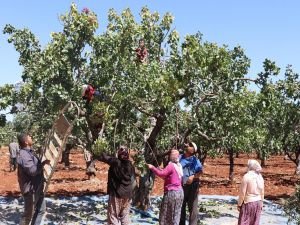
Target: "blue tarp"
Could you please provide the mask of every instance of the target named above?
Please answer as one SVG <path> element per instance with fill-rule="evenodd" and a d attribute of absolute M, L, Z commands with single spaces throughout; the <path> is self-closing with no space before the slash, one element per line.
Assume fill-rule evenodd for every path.
<path fill-rule="evenodd" d="M 70 197 L 63 197 L 46 198 L 47 204 L 47 213 L 43 224 L 55 225 L 60 224 L 69 225 L 73 224 L 84 225 L 93 225 L 106 224 L 106 213 L 108 196 L 92 196 Z M 203 224 L 212 225 L 232 225 L 237 223 L 238 213 L 236 209 L 237 198 L 232 196 L 202 195 L 198 197 L 200 203 L 199 208 L 204 207 L 205 211 L 199 212 L 199 220 L 201 220 Z M 23 203 L 22 198 L 0 197 L 0 225 L 18 224 L 23 208 Z M 143 225 L 158 224 L 159 206 L 162 197 L 153 197 L 151 200 L 151 208 L 147 211 L 142 211 L 133 207 L 131 209 L 131 217 L 133 225 Z M 288 220 L 284 215 L 280 206 L 269 201 L 265 201 L 263 213 L 261 217 L 261 225 L 286 225 Z"/>

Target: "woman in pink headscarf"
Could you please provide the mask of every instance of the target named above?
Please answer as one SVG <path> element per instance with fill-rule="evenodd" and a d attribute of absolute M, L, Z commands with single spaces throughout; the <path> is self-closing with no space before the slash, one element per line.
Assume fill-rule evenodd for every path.
<path fill-rule="evenodd" d="M 164 194 L 161 206 L 159 218 L 159 225 L 178 225 L 180 221 L 181 209 L 183 201 L 184 196 L 182 186 L 182 180 L 183 172 L 181 164 L 179 162 L 179 151 L 174 149 L 170 153 L 170 161 L 168 165 L 163 169 L 155 168 L 152 164 L 148 164 L 149 169 L 155 173 L 158 176 L 164 179 Z"/>
<path fill-rule="evenodd" d="M 240 188 L 238 203 L 239 216 L 238 225 L 259 225 L 260 217 L 262 209 L 264 196 L 264 180 L 261 174 L 262 169 L 259 163 L 255 160 L 248 160 L 248 172 L 244 176 L 241 183 Z"/>

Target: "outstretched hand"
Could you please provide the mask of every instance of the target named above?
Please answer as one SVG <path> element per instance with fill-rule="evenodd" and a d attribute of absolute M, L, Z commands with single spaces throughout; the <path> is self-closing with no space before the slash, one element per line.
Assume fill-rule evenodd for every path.
<path fill-rule="evenodd" d="M 42 163 L 43 166 L 47 164 L 48 165 L 50 165 L 50 160 L 46 159 L 48 160 L 44 160 Z"/>
<path fill-rule="evenodd" d="M 148 168 L 151 169 L 154 167 L 152 164 L 147 164 Z"/>

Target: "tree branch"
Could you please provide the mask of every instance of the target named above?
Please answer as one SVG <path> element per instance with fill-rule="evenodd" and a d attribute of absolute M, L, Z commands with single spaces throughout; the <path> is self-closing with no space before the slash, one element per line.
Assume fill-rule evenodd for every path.
<path fill-rule="evenodd" d="M 210 137 L 204 133 L 199 130 L 197 130 L 197 134 L 198 134 L 202 137 L 208 141 L 213 141 L 220 140 L 223 138 L 216 138 Z"/>
<path fill-rule="evenodd" d="M 136 109 L 140 112 L 150 117 L 155 117 L 156 119 L 155 115 L 152 114 L 146 111 L 146 110 L 139 106 L 135 106 Z"/>
<path fill-rule="evenodd" d="M 209 97 L 217 96 L 218 94 L 211 92 L 213 93 L 209 93 L 205 94 L 201 97 L 200 96 L 200 101 L 196 104 L 195 109 L 196 113 L 199 114 L 199 108 L 202 103 Z"/>
<path fill-rule="evenodd" d="M 246 81 L 257 82 L 257 79 L 243 78 L 236 78 L 231 80 L 225 81 L 223 81 L 217 84 L 218 86 L 223 84 L 229 81 Z"/>

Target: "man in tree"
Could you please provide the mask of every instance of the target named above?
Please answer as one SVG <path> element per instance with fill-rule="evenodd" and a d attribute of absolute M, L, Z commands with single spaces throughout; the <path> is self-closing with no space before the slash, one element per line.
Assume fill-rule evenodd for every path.
<path fill-rule="evenodd" d="M 98 159 L 110 165 L 108 173 L 108 177 L 107 192 L 109 194 L 108 211 L 108 224 L 113 225 L 117 224 L 128 225 L 130 224 L 129 211 L 130 211 L 131 201 L 135 183 L 135 171 L 133 166 L 129 159 L 129 153 L 127 147 L 121 145 L 117 153 L 117 157 L 109 156 L 103 152 Z"/>
<path fill-rule="evenodd" d="M 37 157 L 32 149 L 32 137 L 28 134 L 21 134 L 17 136 L 20 148 L 19 155 L 17 156 L 18 172 L 18 180 L 21 192 L 24 199 L 24 212 L 21 218 L 20 225 L 26 225 L 30 224 L 35 225 L 41 224 L 43 216 L 46 210 L 46 205 L 43 194 L 41 194 L 43 187 L 43 166 L 50 163 L 50 161 L 46 160 L 42 163 L 38 157 Z"/>
<path fill-rule="evenodd" d="M 143 39 L 140 39 L 139 42 L 139 46 L 136 50 L 137 60 L 138 62 L 143 63 L 147 62 L 148 52 L 146 46 L 145 48 L 145 43 Z"/>
<path fill-rule="evenodd" d="M 82 98 L 87 101 L 86 102 L 87 104 L 91 102 L 95 96 L 99 98 L 101 98 L 102 97 L 100 91 L 96 90 L 92 85 L 88 85 L 84 84 L 86 85 L 82 85 Z"/>
<path fill-rule="evenodd" d="M 180 162 L 182 166 L 183 170 L 183 182 L 184 198 L 182 206 L 181 214 L 180 225 L 185 225 L 186 219 L 186 204 L 188 205 L 189 217 L 189 225 L 197 225 L 198 209 L 198 193 L 200 182 L 199 178 L 202 171 L 202 165 L 198 158 L 194 155 L 197 151 L 197 145 L 193 142 L 188 142 L 185 146 L 185 152 L 180 157 Z"/>
<path fill-rule="evenodd" d="M 11 172 L 16 170 L 17 164 L 17 160 L 16 162 L 17 155 L 19 151 L 19 145 L 15 142 L 11 142 L 9 145 L 10 161 L 10 170 Z"/>

